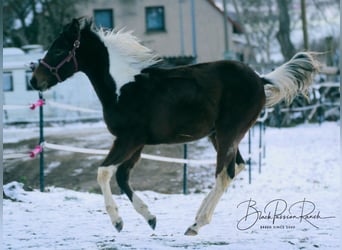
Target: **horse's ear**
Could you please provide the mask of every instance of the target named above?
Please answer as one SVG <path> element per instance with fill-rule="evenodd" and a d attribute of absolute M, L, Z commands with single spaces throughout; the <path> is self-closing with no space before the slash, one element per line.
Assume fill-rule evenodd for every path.
<path fill-rule="evenodd" d="M 76 40 L 80 31 L 80 24 L 79 20 L 74 18 L 71 23 L 68 24 L 64 26 L 63 33 L 69 38 L 72 40 Z"/>

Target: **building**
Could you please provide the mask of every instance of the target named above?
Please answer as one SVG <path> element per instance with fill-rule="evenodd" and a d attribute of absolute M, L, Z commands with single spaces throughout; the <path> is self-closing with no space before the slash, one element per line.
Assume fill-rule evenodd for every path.
<path fill-rule="evenodd" d="M 161 56 L 165 58 L 172 59 L 182 57 L 188 58 L 197 54 L 197 62 L 201 62 L 218 60 L 224 58 L 225 48 L 223 13 L 215 4 L 214 0 L 199 0 L 193 1 L 194 7 L 191 0 L 88 0 L 83 4 L 78 6 L 78 16 L 84 16 L 93 17 L 95 24 L 99 27 L 133 30 L 136 36 L 140 38 L 143 44 L 147 47 L 154 50 Z M 247 52 L 245 43 L 243 42 L 244 38 L 241 34 L 242 30 L 238 23 L 229 17 L 227 19 L 228 39 L 229 45 L 235 58 L 242 60 Z M 192 17 L 193 10 L 195 27 L 193 26 Z M 195 34 L 195 41 L 192 39 Z"/>
<path fill-rule="evenodd" d="M 142 43 L 154 51 L 173 65 L 219 60 L 225 58 L 224 17 L 223 12 L 216 6 L 214 0 L 87 0 L 78 5 L 75 17 L 82 16 L 93 17 L 95 24 L 100 27 L 132 30 L 136 36 L 140 38 Z M 31 76 L 31 71 L 28 66 L 31 61 L 36 61 L 44 55 L 43 51 L 33 46 L 24 48 L 26 52 L 17 48 L 4 48 L 3 69 L 3 104 L 8 105 L 29 105 L 38 99 L 37 91 L 32 91 L 28 82 Z M 48 100 L 70 105 L 101 111 L 101 107 L 88 79 L 84 74 L 78 73 L 63 84 L 59 84 L 50 90 L 44 92 L 44 96 Z M 229 47 L 237 59 L 243 60 L 247 51 L 241 32 L 241 27 L 232 18 L 226 17 Z M 45 120 L 72 120 L 101 118 L 102 114 L 94 113 L 84 113 L 76 111 L 68 111 L 47 105 L 44 112 Z M 3 119 L 5 123 L 16 122 L 30 122 L 38 120 L 38 113 L 25 109 L 16 109 L 3 111 Z M 194 17 L 194 27 L 192 17 Z"/>
<path fill-rule="evenodd" d="M 4 106 L 3 115 L 3 123 L 19 123 L 36 122 L 40 119 L 38 110 L 30 110 L 30 105 L 34 103 L 39 99 L 38 92 L 32 89 L 29 83 L 33 71 L 29 67 L 30 62 L 36 62 L 45 55 L 42 50 L 26 51 L 26 54 L 22 49 L 16 48 L 4 48 L 3 51 L 3 102 Z M 102 109 L 97 97 L 87 77 L 82 73 L 78 73 L 61 84 L 59 84 L 53 88 L 44 92 L 44 97 L 49 102 L 44 107 L 44 118 L 46 121 L 71 120 L 73 121 L 83 119 L 98 119 L 102 117 L 101 111 Z M 100 111 L 98 112 L 88 112 L 70 111 L 59 108 L 51 104 L 53 102 L 85 108 Z"/>

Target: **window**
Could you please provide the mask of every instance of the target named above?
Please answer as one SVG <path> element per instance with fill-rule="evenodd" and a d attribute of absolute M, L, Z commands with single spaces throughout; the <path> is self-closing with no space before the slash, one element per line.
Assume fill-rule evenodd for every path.
<path fill-rule="evenodd" d="M 34 90 L 31 85 L 30 82 L 30 80 L 32 76 L 32 71 L 26 71 L 26 90 L 27 90 L 29 91 Z"/>
<path fill-rule="evenodd" d="M 158 6 L 154 7 L 147 7 L 145 8 L 146 20 L 146 30 L 147 32 L 160 31 L 165 31 L 165 24 L 164 11 L 164 7 L 162 6 Z"/>
<path fill-rule="evenodd" d="M 13 91 L 13 80 L 12 73 L 8 72 L 4 72 L 3 75 L 3 91 L 6 92 Z"/>
<path fill-rule="evenodd" d="M 94 10 L 94 20 L 97 27 L 101 27 L 111 29 L 113 29 L 114 26 L 113 21 L 113 10 L 111 9 L 100 9 L 98 10 Z"/>

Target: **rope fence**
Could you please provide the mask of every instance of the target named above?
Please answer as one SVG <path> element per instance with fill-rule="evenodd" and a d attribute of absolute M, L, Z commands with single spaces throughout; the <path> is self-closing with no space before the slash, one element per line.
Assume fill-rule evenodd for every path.
<path fill-rule="evenodd" d="M 29 152 L 23 153 L 15 153 L 3 155 L 3 160 L 18 159 L 32 159 L 40 155 L 40 190 L 44 192 L 44 153 L 45 149 L 59 150 L 71 152 L 98 155 L 107 155 L 109 151 L 107 150 L 94 149 L 80 148 L 72 146 L 55 144 L 44 141 L 43 114 L 43 106 L 47 105 L 58 108 L 71 111 L 75 111 L 93 113 L 102 113 L 102 111 L 85 108 L 77 107 L 52 101 L 47 101 L 43 98 L 42 93 L 39 93 L 39 98 L 35 103 L 26 105 L 4 105 L 3 110 L 12 110 L 21 109 L 34 110 L 39 107 L 40 119 L 40 138 L 39 145 Z M 187 194 L 187 166 L 190 165 L 194 166 L 203 165 L 212 165 L 216 164 L 216 159 L 201 160 L 187 159 L 187 144 L 184 144 L 184 158 L 176 158 L 141 153 L 141 158 L 143 159 L 164 162 L 183 164 L 184 177 L 183 180 L 183 193 Z M 273 111 L 273 109 L 265 109 L 263 115 L 256 120 L 260 123 L 259 144 L 259 173 L 261 173 L 262 155 L 265 157 L 265 149 L 264 140 L 262 137 L 265 132 L 265 127 L 264 123 L 267 119 L 269 113 Z M 251 183 L 252 165 L 251 136 L 251 132 L 249 132 L 249 144 L 248 155 L 246 157 L 249 168 L 249 183 Z"/>
<path fill-rule="evenodd" d="M 97 113 L 101 114 L 102 112 L 103 111 L 96 110 L 85 108 L 77 107 L 70 105 L 60 103 L 52 101 L 47 101 L 47 104 L 53 107 L 60 108 L 66 110 L 72 111 L 76 111 L 88 113 Z"/>
<path fill-rule="evenodd" d="M 80 148 L 71 146 L 54 144 L 44 141 L 44 135 L 43 106 L 46 105 L 53 107 L 70 111 L 74 111 L 90 113 L 102 113 L 102 111 L 86 108 L 78 107 L 53 101 L 46 101 L 43 97 L 41 92 L 39 92 L 39 99 L 34 103 L 26 105 L 3 105 L 3 110 L 34 110 L 39 107 L 40 133 L 40 137 L 39 144 L 35 148 L 28 152 L 22 152 L 6 154 L 3 154 L 3 160 L 20 159 L 32 159 L 39 155 L 40 157 L 40 190 L 44 192 L 44 150 L 47 149 L 67 151 L 76 153 L 80 153 L 98 155 L 107 155 L 109 151 L 107 150 L 92 149 Z M 187 165 L 207 165 L 216 164 L 216 159 L 200 160 L 188 159 L 187 154 L 187 144 L 184 144 L 184 158 L 177 158 L 153 155 L 141 153 L 141 158 L 143 159 L 164 162 L 183 164 L 184 177 L 183 180 L 183 192 L 187 194 Z M 266 157 L 266 142 L 264 136 L 266 129 L 265 122 L 268 118 L 268 114 L 274 111 L 274 108 L 264 109 L 263 114 L 256 120 L 259 124 L 259 143 L 257 152 L 259 156 L 259 173 L 261 173 L 262 159 Z M 279 112 L 286 112 L 290 111 L 294 112 L 310 110 L 310 109 L 315 110 L 320 107 L 326 105 L 334 106 L 338 104 L 332 103 L 316 103 L 318 104 L 296 108 L 282 108 Z M 252 148 L 251 129 L 248 134 L 248 153 L 246 157 L 248 166 L 249 178 L 249 183 L 251 183 L 252 169 Z M 317 90 L 324 87 L 330 88 L 331 87 L 340 87 L 338 83 L 329 82 L 315 85 L 312 87 Z"/>
<path fill-rule="evenodd" d="M 194 165 L 213 164 L 217 163 L 215 159 L 207 160 L 197 160 L 187 159 L 168 157 L 153 155 L 141 153 L 141 158 L 143 159 L 164 162 L 166 162 L 184 164 Z M 63 145 L 54 144 L 46 142 L 44 142 L 42 147 L 46 148 L 71 152 L 88 154 L 99 155 L 107 155 L 109 152 L 109 150 L 89 149 Z"/>

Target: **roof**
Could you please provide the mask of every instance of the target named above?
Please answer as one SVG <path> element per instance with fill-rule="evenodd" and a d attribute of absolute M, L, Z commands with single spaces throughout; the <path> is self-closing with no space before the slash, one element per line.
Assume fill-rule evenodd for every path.
<path fill-rule="evenodd" d="M 28 54 L 24 53 L 24 51 L 19 48 L 3 48 L 3 70 L 22 69 L 29 69 L 29 66 L 30 62 L 34 61 L 34 62 L 43 57 L 44 53 L 32 53 Z"/>
<path fill-rule="evenodd" d="M 3 48 L 3 56 L 21 55 L 24 55 L 25 53 L 24 51 L 19 48 L 11 47 L 7 47 L 9 48 Z"/>
<path fill-rule="evenodd" d="M 230 14 L 228 15 L 227 16 L 228 21 L 232 24 L 239 33 L 243 33 L 243 28 L 238 22 L 233 19 L 231 15 L 233 14 Z M 207 0 L 208 3 L 219 12 L 222 14 L 220 15 L 224 15 L 224 11 L 219 8 L 216 4 L 214 0 Z"/>

